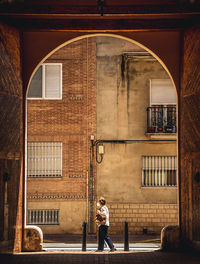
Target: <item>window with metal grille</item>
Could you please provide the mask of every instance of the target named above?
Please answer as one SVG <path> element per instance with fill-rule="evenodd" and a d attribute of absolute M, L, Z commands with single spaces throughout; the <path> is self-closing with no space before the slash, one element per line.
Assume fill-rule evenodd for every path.
<path fill-rule="evenodd" d="M 27 173 L 28 177 L 61 177 L 62 175 L 62 143 L 60 142 L 28 142 L 28 149 L 27 153 L 28 167 Z"/>
<path fill-rule="evenodd" d="M 150 105 L 147 109 L 147 133 L 176 133 L 176 94 L 175 89 L 171 80 L 169 79 L 151 79 L 150 82 Z"/>
<path fill-rule="evenodd" d="M 58 63 L 43 63 L 38 69 L 32 78 L 28 92 L 27 98 L 32 99 L 62 99 L 62 64 Z"/>
<path fill-rule="evenodd" d="M 53 210 L 36 210 L 30 209 L 32 210 L 28 210 L 27 224 L 31 224 L 46 225 L 59 225 L 59 210 L 51 209 Z"/>
<path fill-rule="evenodd" d="M 177 184 L 177 157 L 175 156 L 143 156 L 142 159 L 142 186 L 146 187 L 150 187 L 154 186 L 155 187 L 176 186 Z"/>

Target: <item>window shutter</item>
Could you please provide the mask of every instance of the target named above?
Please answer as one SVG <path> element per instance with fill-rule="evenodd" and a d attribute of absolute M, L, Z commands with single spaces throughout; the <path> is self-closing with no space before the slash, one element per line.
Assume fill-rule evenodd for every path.
<path fill-rule="evenodd" d="M 30 98 L 42 98 L 42 66 L 40 66 L 34 75 L 31 81 L 29 88 L 27 97 Z"/>
<path fill-rule="evenodd" d="M 61 98 L 61 65 L 45 65 L 45 98 L 49 98 L 54 99 Z"/>
<path fill-rule="evenodd" d="M 150 104 L 153 105 L 165 105 L 176 104 L 176 94 L 175 89 L 170 79 L 153 79 L 151 80 L 150 99 Z"/>

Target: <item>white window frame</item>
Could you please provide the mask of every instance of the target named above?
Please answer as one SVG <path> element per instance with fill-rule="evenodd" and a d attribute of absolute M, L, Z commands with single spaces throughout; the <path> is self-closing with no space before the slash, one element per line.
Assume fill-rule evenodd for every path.
<path fill-rule="evenodd" d="M 150 84 L 150 90 L 149 99 L 150 103 L 149 101 L 150 105 L 149 103 L 150 106 L 161 105 L 166 106 L 171 105 L 176 106 L 176 103 L 169 103 L 171 104 L 167 103 L 152 103 L 152 81 L 155 80 L 170 80 L 171 82 L 171 79 L 167 78 L 158 78 L 160 79 L 156 78 L 153 78 L 149 80 Z"/>
<path fill-rule="evenodd" d="M 44 63 L 38 67 L 42 67 L 42 97 L 28 97 L 27 95 L 27 99 L 30 100 L 62 100 L 62 63 Z M 59 75 L 60 81 L 60 88 L 59 86 L 60 92 L 60 97 L 51 98 L 47 97 L 45 97 L 45 77 L 46 79 L 45 70 L 45 66 L 48 65 L 52 65 L 56 66 L 56 65 L 60 66 L 60 77 Z"/>

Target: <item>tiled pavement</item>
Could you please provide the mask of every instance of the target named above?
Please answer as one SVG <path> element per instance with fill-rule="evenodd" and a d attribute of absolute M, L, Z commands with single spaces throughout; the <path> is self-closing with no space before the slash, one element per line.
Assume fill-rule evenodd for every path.
<path fill-rule="evenodd" d="M 95 264 L 110 264 L 108 263 L 131 264 L 169 264 L 200 264 L 200 254 L 194 253 L 178 253 L 172 252 L 168 253 L 159 251 L 145 252 L 130 252 L 118 251 L 114 253 L 104 252 L 96 253 L 98 252 L 71 252 L 53 252 L 31 253 L 24 253 L 13 255 L 0 255 L 0 264 L 55 264 L 74 264 L 78 263 Z"/>

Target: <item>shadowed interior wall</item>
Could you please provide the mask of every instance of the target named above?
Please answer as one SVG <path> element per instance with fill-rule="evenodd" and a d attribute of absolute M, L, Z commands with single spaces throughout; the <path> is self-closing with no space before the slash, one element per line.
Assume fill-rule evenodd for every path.
<path fill-rule="evenodd" d="M 7 26 L 0 24 L 0 104 L 0 169 L 0 193 L 1 191 L 0 200 L 0 242 L 7 240 L 7 242 L 14 251 L 21 251 L 22 221 L 22 164 L 21 159 L 23 156 L 23 143 L 22 120 L 23 116 L 22 111 L 22 88 L 21 71 L 20 48 L 20 36 L 17 30 Z M 5 184 L 2 177 L 4 173 L 8 173 L 10 179 L 8 181 L 8 218 L 4 218 L 4 200 Z M 5 221 L 8 225 L 8 229 L 4 230 Z M 8 233 L 5 236 L 5 230 Z"/>
<path fill-rule="evenodd" d="M 199 59 L 200 55 L 200 26 L 188 29 L 184 33 L 182 72 L 181 89 L 180 104 L 180 148 L 180 209 L 182 236 L 185 240 L 200 240 L 200 175 L 196 173 L 200 172 L 200 103 L 199 105 L 200 99 L 200 63 Z"/>
<path fill-rule="evenodd" d="M 93 31 L 89 32 L 87 31 L 83 32 L 79 31 L 48 31 L 43 32 L 24 32 L 23 35 L 23 59 L 24 66 L 26 70 L 24 73 L 24 84 L 27 88 L 28 83 L 30 79 L 31 75 L 38 64 L 55 49 L 69 41 L 73 40 L 75 38 L 87 36 L 98 35 L 102 35 L 103 33 L 97 33 L 97 34 Z M 155 31 L 145 32 L 126 31 L 115 31 L 115 33 L 111 30 L 108 29 L 107 31 L 103 31 L 106 35 L 119 36 L 127 38 L 132 39 L 143 45 L 156 54 L 164 63 L 169 70 L 175 83 L 177 90 L 179 89 L 179 70 L 180 48 L 180 31 Z"/>

